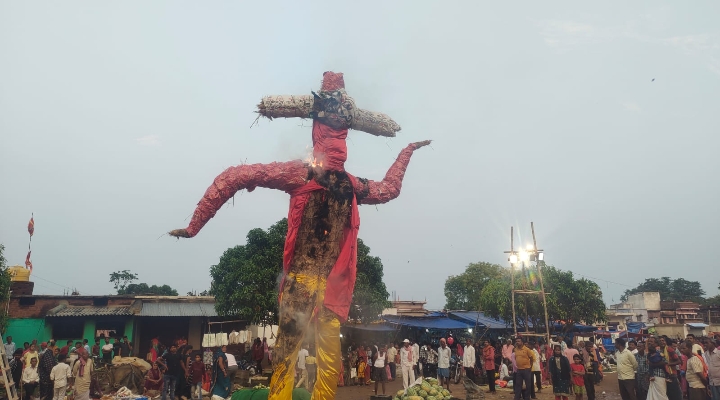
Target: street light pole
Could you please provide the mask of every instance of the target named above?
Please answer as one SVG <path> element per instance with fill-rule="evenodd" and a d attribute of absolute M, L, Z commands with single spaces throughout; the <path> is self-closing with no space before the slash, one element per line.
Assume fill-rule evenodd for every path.
<path fill-rule="evenodd" d="M 515 300 L 514 268 L 516 261 L 516 259 L 513 263 L 513 258 L 517 258 L 514 252 L 514 246 L 513 248 L 514 240 L 513 228 L 511 225 L 511 249 L 510 253 L 511 271 L 511 293 L 512 311 L 514 334 L 514 336 L 517 337 L 517 325 L 516 321 Z"/>
<path fill-rule="evenodd" d="M 515 293 L 526 294 L 540 294 L 542 301 L 544 312 L 544 320 L 546 328 L 546 343 L 550 344 L 550 330 L 546 296 L 541 268 L 541 262 L 544 266 L 544 251 L 537 248 L 537 244 L 534 229 L 534 223 L 531 221 L 532 240 L 533 238 L 532 249 L 529 245 L 526 250 L 521 249 L 518 253 L 514 249 L 514 228 L 511 226 L 511 251 L 504 251 L 510 255 L 509 260 L 511 267 L 511 298 L 512 306 L 513 328 L 515 336 L 517 336 L 517 323 Z M 519 290 L 515 289 L 515 268 L 520 261 L 524 269 L 527 261 L 527 268 L 532 268 L 532 261 L 535 261 L 535 266 L 537 269 L 540 286 L 540 290 L 529 290 L 526 286 Z M 526 313 L 526 330 L 529 334 L 529 322 Z M 535 336 L 545 336 L 536 331 Z M 527 299 L 526 301 L 526 312 L 527 310 Z"/>

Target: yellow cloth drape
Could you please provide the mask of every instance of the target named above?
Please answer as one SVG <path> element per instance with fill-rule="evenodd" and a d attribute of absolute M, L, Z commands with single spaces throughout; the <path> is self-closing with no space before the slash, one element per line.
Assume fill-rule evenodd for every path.
<path fill-rule="evenodd" d="M 335 398 L 341 361 L 340 336 L 340 321 L 334 313 L 326 309 L 323 305 L 326 283 L 326 277 L 290 273 L 288 277 L 295 280 L 299 284 L 304 286 L 309 293 L 317 293 L 316 302 L 308 306 L 313 309 L 305 311 L 312 312 L 313 317 L 309 319 L 308 325 L 303 327 L 303 332 L 307 332 L 310 323 L 315 323 L 315 342 L 317 369 L 317 379 L 312 392 L 311 400 L 331 400 Z M 294 368 L 302 342 L 298 342 L 287 358 L 277 363 L 271 379 L 269 400 L 291 400 L 292 392 L 294 385 Z"/>

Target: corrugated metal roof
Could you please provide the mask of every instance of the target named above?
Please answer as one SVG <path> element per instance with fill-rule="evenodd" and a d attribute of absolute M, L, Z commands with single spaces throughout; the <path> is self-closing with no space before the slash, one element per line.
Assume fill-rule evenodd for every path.
<path fill-rule="evenodd" d="M 132 315 L 131 306 L 62 306 L 48 312 L 48 316 L 55 317 L 71 317 L 94 316 L 104 316 L 127 315 Z"/>
<path fill-rule="evenodd" d="M 197 316 L 212 317 L 217 316 L 214 305 L 214 302 L 143 302 L 142 309 L 138 316 L 173 317 Z"/>

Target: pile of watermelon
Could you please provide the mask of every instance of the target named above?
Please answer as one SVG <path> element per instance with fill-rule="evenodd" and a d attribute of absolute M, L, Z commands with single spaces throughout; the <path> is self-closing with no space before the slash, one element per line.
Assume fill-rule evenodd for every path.
<path fill-rule="evenodd" d="M 426 379 L 408 388 L 407 391 L 401 390 L 396 393 L 393 400 L 451 400 L 450 392 L 446 389 L 443 389 L 439 384 L 438 380 L 433 378 L 426 378 Z"/>

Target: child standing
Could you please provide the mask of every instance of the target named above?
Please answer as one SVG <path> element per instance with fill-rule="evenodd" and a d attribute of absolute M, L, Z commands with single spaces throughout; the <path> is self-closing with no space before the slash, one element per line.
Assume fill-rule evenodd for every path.
<path fill-rule="evenodd" d="M 191 378 L 191 392 L 194 387 L 197 391 L 197 398 L 198 400 L 202 399 L 202 390 L 203 376 L 205 373 L 205 366 L 202 361 L 201 354 L 196 354 L 193 361 L 190 366 Z"/>
<path fill-rule="evenodd" d="M 71 367 L 65 362 L 66 356 L 62 354 L 58 356 L 58 364 L 53 367 L 50 373 L 50 378 L 54 383 L 53 400 L 64 400 L 67 390 L 72 386 L 68 384 L 68 379 L 72 377 Z"/>
<path fill-rule="evenodd" d="M 561 349 L 561 345 L 555 345 L 553 355 L 550 359 L 549 364 L 549 372 L 553 387 L 553 392 L 555 396 L 555 400 L 568 400 L 572 381 L 571 372 L 571 366 L 566 357 L 562 355 Z"/>
<path fill-rule="evenodd" d="M 586 373 L 585 367 L 582 363 L 582 357 L 578 354 L 573 354 L 573 364 L 571 364 L 573 387 L 573 392 L 574 390 L 576 400 L 582 400 L 585 390 L 585 386 L 584 377 Z"/>
<path fill-rule="evenodd" d="M 357 373 L 358 383 L 360 385 L 364 385 L 365 383 L 365 377 L 367 366 L 364 357 L 360 356 L 358 359 Z"/>

